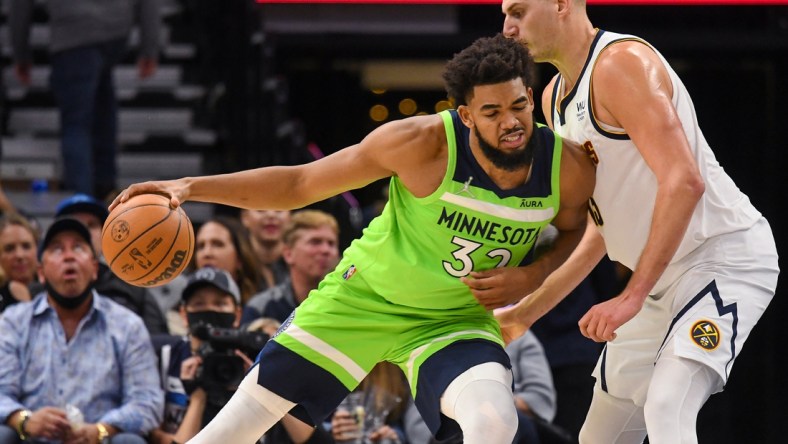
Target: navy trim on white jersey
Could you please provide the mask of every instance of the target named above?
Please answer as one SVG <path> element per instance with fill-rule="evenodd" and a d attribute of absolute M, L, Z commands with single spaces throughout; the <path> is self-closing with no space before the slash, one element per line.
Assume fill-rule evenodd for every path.
<path fill-rule="evenodd" d="M 602 351 L 602 355 L 600 369 L 600 382 L 601 388 L 604 392 L 608 393 L 607 380 L 605 371 L 607 352 L 607 347 L 606 344 Z"/>
<path fill-rule="evenodd" d="M 728 305 L 724 305 L 724 303 L 717 287 L 715 279 L 713 280 L 686 304 L 673 319 L 659 350 L 662 350 L 676 323 L 696 304 L 704 297 L 710 294 L 713 298 L 717 308 L 717 312 L 720 317 L 729 314 L 733 317 L 732 326 L 732 332 L 730 340 L 731 356 L 725 367 L 726 380 L 728 376 L 729 368 L 736 356 L 735 342 L 738 332 L 737 328 L 738 322 L 738 310 L 737 303 L 732 303 Z"/>
<path fill-rule="evenodd" d="M 554 104 L 558 103 L 559 107 L 559 113 L 558 111 L 561 126 L 566 124 L 565 117 L 565 112 L 567 107 L 576 93 L 579 83 L 577 81 L 573 86 L 572 90 L 561 99 L 560 103 L 553 101 Z M 605 31 L 599 29 L 591 45 L 591 49 L 588 54 L 586 60 L 579 76 L 578 75 L 578 80 L 583 77 L 594 52 L 593 49 L 596 45 L 604 32 Z M 554 87 L 554 91 L 557 91 L 563 78 L 560 74 L 559 74 Z M 555 121 L 554 126 L 555 128 Z"/>

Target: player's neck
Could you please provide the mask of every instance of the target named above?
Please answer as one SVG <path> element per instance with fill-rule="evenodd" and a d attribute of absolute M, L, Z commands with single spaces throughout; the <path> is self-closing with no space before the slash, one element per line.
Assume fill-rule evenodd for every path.
<path fill-rule="evenodd" d="M 581 74 L 598 31 L 598 29 L 594 28 L 588 20 L 575 25 L 575 30 L 565 35 L 569 37 L 552 64 L 557 68 L 561 75 L 564 83 L 564 93 L 570 91 L 574 86 Z"/>

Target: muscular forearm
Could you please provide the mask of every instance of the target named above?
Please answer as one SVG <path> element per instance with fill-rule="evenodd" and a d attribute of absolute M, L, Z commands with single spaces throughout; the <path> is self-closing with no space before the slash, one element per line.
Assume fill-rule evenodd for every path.
<path fill-rule="evenodd" d="M 331 196 L 330 192 L 324 192 L 317 188 L 302 192 L 305 188 L 301 181 L 302 175 L 298 167 L 288 167 L 274 166 L 213 176 L 207 176 L 179 179 L 186 191 L 186 196 L 188 200 L 216 203 L 248 209 L 296 209 Z"/>
<path fill-rule="evenodd" d="M 546 278 L 564 264 L 578 246 L 584 237 L 586 225 L 579 229 L 568 231 L 560 231 L 549 249 L 539 255 L 538 258 L 530 268 L 538 267 Z"/>
<path fill-rule="evenodd" d="M 517 309 L 521 320 L 526 323 L 529 327 L 546 313 L 557 305 L 575 288 L 585 279 L 604 256 L 606 252 L 603 239 L 595 227 L 589 223 L 580 242 L 566 261 L 548 276 L 538 289 L 519 303 Z"/>
<path fill-rule="evenodd" d="M 658 191 L 648 239 L 637 265 L 625 288 L 625 292 L 643 299 L 649 294 L 673 258 L 685 234 L 695 208 L 703 192 L 703 187 L 702 183 L 698 185 L 678 186 L 661 186 Z"/>

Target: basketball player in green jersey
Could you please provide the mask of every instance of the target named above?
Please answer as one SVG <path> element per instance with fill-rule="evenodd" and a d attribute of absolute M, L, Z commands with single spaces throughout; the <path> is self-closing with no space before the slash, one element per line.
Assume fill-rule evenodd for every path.
<path fill-rule="evenodd" d="M 445 88 L 458 109 L 390 122 L 373 131 L 359 143 L 313 163 L 297 166 L 275 166 L 221 175 L 136 184 L 121 193 L 112 207 L 139 193 L 162 193 L 171 197 L 174 207 L 187 200 L 220 203 L 244 208 L 295 209 L 390 176 L 390 198 L 384 210 L 346 251 L 341 262 L 296 310 L 258 356 L 257 361 L 227 405 L 190 443 L 252 443 L 288 412 L 308 423 L 319 424 L 380 360 L 397 364 L 407 376 L 417 405 L 432 433 L 441 438 L 462 431 L 466 443 L 512 443 L 517 427 L 509 363 L 495 318 L 476 301 L 471 289 L 503 303 L 515 301 L 535 288 L 569 255 L 584 233 L 588 200 L 594 187 L 594 165 L 579 147 L 533 121 L 532 61 L 521 45 L 499 36 L 481 39 L 454 56 L 444 72 Z M 541 229 L 550 222 L 561 231 L 553 250 L 532 263 L 529 252 Z"/>

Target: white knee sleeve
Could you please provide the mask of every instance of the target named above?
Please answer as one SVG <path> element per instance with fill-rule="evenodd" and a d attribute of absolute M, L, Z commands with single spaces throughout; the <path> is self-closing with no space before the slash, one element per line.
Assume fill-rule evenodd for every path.
<path fill-rule="evenodd" d="M 710 395 L 718 390 L 722 383 L 718 374 L 707 366 L 692 360 L 676 356 L 673 352 L 672 341 L 665 349 L 657 362 L 649 387 L 647 399 L 644 409 L 650 444 L 665 444 L 670 443 L 697 444 L 696 422 L 699 411 Z"/>
<path fill-rule="evenodd" d="M 465 444 L 511 444 L 516 434 L 518 422 L 511 386 L 512 382 L 511 372 L 498 363 L 484 363 L 467 370 L 452 381 L 441 398 L 441 411 L 447 416 L 457 421 L 463 433 Z"/>
<path fill-rule="evenodd" d="M 634 404 L 631 400 L 617 398 L 603 391 L 598 382 L 594 388 L 593 399 L 586 418 L 579 435 L 579 443 L 584 444 L 641 444 L 646 436 L 646 426 L 643 415 L 643 409 Z"/>
<path fill-rule="evenodd" d="M 220 411 L 195 437 L 188 441 L 189 444 L 207 444 L 226 443 L 251 444 L 255 442 L 296 405 L 257 384 L 259 366 L 255 366 L 245 377 L 237 390 L 228 402 Z"/>

